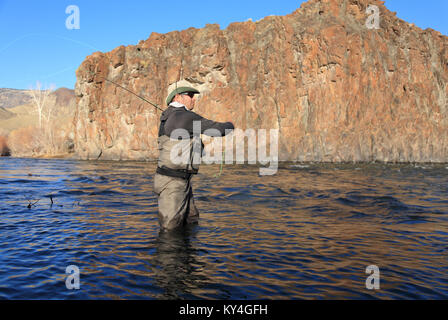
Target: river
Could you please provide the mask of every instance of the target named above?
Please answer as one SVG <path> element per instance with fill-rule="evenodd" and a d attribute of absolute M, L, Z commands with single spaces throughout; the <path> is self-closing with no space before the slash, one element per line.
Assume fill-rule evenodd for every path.
<path fill-rule="evenodd" d="M 340 299 L 448 299 L 448 164 L 305 164 L 281 163 L 277 175 L 260 177 L 258 167 L 247 165 L 226 165 L 218 178 L 219 166 L 202 166 L 200 173 L 193 181 L 195 200 L 201 214 L 200 223 L 181 232 L 160 233 L 157 218 L 157 199 L 152 191 L 155 163 L 135 162 L 109 162 L 0 158 L 0 299 Z M 79 269 L 79 290 L 67 287 L 71 275 L 66 272 L 69 265 Z M 365 273 L 367 266 L 377 266 L 378 274 Z M 367 289 L 366 282 L 378 284 L 379 288 Z"/>

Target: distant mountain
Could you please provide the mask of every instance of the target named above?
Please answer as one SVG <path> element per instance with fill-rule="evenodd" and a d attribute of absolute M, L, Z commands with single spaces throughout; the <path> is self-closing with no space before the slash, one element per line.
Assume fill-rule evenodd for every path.
<path fill-rule="evenodd" d="M 74 90 L 62 87 L 54 91 L 52 94 L 56 96 L 56 103 L 57 105 L 68 106 L 70 103 L 75 97 L 75 95 Z"/>
<path fill-rule="evenodd" d="M 0 108 L 12 108 L 23 105 L 32 103 L 32 98 L 28 90 L 13 89 L 5 88 L 0 88 Z M 56 96 L 56 103 L 59 105 L 68 105 L 74 97 L 74 90 L 62 87 L 54 91 L 52 94 Z"/>
<path fill-rule="evenodd" d="M 25 90 L 4 88 L 0 88 L 0 108 L 7 109 L 14 108 L 19 106 L 28 105 L 32 105 L 32 97 L 30 94 L 29 90 Z M 62 87 L 52 92 L 50 95 L 56 97 L 56 104 L 62 106 L 67 106 L 75 99 L 74 90 Z"/>
<path fill-rule="evenodd" d="M 4 88 L 0 88 L 0 108 L 11 108 L 22 105 L 30 103 L 32 98 L 31 97 L 28 92 L 28 90 L 24 90 Z"/>

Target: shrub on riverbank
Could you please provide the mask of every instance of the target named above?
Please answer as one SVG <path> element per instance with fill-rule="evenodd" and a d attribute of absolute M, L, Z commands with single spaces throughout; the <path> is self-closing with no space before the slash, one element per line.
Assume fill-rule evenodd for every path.
<path fill-rule="evenodd" d="M 0 156 L 10 156 L 11 154 L 10 150 L 8 146 L 7 139 L 5 136 L 0 136 Z"/>
<path fill-rule="evenodd" d="M 41 146 L 42 135 L 37 129 L 37 128 L 29 126 L 29 127 L 20 128 L 15 130 L 10 133 L 9 138 L 9 145 L 13 156 L 33 156 L 42 152 L 42 144 Z"/>
<path fill-rule="evenodd" d="M 67 155 L 73 152 L 73 141 L 70 136 L 70 134 L 63 130 L 63 127 L 55 124 L 51 129 L 47 128 L 46 130 L 31 126 L 17 129 L 11 132 L 8 140 L 8 144 L 11 156 L 16 157 L 41 157 L 63 155 Z"/>

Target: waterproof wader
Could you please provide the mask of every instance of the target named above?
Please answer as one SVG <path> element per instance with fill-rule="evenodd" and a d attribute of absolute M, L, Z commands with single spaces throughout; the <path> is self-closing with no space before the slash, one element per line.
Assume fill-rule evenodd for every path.
<path fill-rule="evenodd" d="M 169 230 L 186 225 L 186 224 L 197 223 L 199 219 L 199 212 L 194 203 L 192 185 L 191 180 L 191 176 L 187 179 L 166 176 L 157 173 L 155 176 L 154 190 L 158 197 L 158 203 L 159 211 L 158 216 L 161 229 L 165 229 Z"/>
<path fill-rule="evenodd" d="M 197 223 L 199 219 L 199 212 L 194 203 L 192 185 L 191 181 L 193 174 L 197 174 L 199 165 L 194 165 L 194 155 L 198 156 L 200 162 L 201 148 L 201 144 L 200 137 L 192 137 L 182 140 L 171 139 L 165 130 L 166 121 L 175 113 L 180 109 L 169 108 L 162 114 L 158 140 L 159 152 L 158 167 L 154 182 L 154 191 L 158 196 L 158 203 L 159 211 L 158 216 L 161 229 L 171 230 L 192 223 Z M 173 156 L 178 153 L 177 161 L 173 162 Z"/>

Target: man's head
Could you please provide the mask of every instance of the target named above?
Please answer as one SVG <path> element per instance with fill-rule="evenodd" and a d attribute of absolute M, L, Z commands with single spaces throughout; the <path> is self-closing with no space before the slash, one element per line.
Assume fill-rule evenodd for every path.
<path fill-rule="evenodd" d="M 192 110 L 194 109 L 195 99 L 195 95 L 199 93 L 198 91 L 187 91 L 175 95 L 173 99 L 173 102 L 178 102 L 184 105 L 188 110 Z"/>
<path fill-rule="evenodd" d="M 191 86 L 187 86 L 181 83 L 177 83 L 178 87 L 175 87 L 176 84 L 171 85 L 168 90 L 169 94 L 166 101 L 168 105 L 173 102 L 178 102 L 186 106 L 187 110 L 193 110 L 195 102 L 195 95 L 201 93 L 195 89 Z"/>

